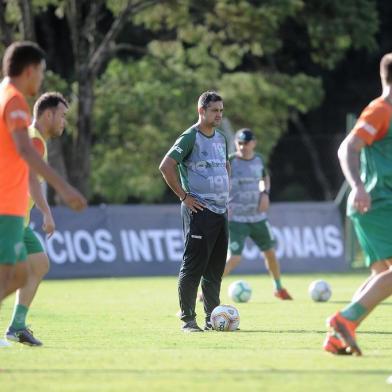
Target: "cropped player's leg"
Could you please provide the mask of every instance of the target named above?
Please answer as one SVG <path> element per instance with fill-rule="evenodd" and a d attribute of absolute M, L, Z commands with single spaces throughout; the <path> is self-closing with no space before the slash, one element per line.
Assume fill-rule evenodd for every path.
<path fill-rule="evenodd" d="M 38 346 L 43 345 L 41 341 L 34 337 L 32 332 L 26 325 L 26 320 L 28 311 L 37 291 L 39 284 L 47 273 L 49 269 L 49 261 L 45 253 L 41 251 L 41 253 L 30 254 L 27 259 L 28 271 L 27 283 L 17 291 L 13 315 L 12 319 L 6 334 L 7 339 L 33 346 Z"/>
<path fill-rule="evenodd" d="M 249 236 L 249 227 L 247 223 L 235 222 L 229 222 L 229 242 L 227 255 L 227 259 L 225 267 L 223 276 L 227 276 L 230 272 L 238 266 L 241 260 L 241 256 L 245 243 L 246 238 Z"/>
<path fill-rule="evenodd" d="M 377 305 L 392 294 L 392 270 L 390 269 L 379 274 L 373 278 L 359 296 L 356 302 L 351 303 L 341 311 L 332 316 L 327 320 L 327 324 L 340 336 L 354 354 L 361 355 L 361 351 L 356 342 L 355 330 L 358 326 L 370 313 Z"/>
<path fill-rule="evenodd" d="M 18 304 L 28 307 L 30 306 L 34 298 L 40 283 L 48 272 L 49 270 L 49 260 L 47 256 L 44 252 L 29 255 L 27 261 L 29 267 L 27 281 L 25 285 L 19 289 L 18 294 Z"/>
<path fill-rule="evenodd" d="M 0 301 L 17 290 L 17 289 L 25 284 L 27 275 L 26 263 L 24 261 L 26 257 L 26 250 L 23 241 L 23 217 L 15 216 L 6 216 L 2 215 L 0 218 Z M 0 340 L 0 346 L 3 347 L 9 345 L 6 341 Z"/>
<path fill-rule="evenodd" d="M 265 263 L 266 268 L 270 274 L 273 279 L 275 291 L 274 295 L 278 298 L 284 300 L 292 300 L 292 298 L 285 288 L 282 287 L 280 271 L 280 266 L 279 262 L 276 257 L 276 253 L 274 248 L 264 251 Z"/>
<path fill-rule="evenodd" d="M 291 300 L 292 298 L 285 288 L 282 287 L 280 269 L 280 264 L 276 256 L 275 248 L 276 242 L 268 220 L 266 219 L 251 224 L 251 233 L 250 235 L 252 239 L 264 254 L 266 268 L 273 280 L 274 286 L 274 295 L 278 298 L 284 300 Z"/>
<path fill-rule="evenodd" d="M 0 305 L 1 307 L 1 302 L 6 296 L 6 287 L 11 279 L 12 278 L 14 266 L 9 264 L 0 264 Z M 5 340 L 0 339 L 0 348 L 9 346 L 10 344 Z"/>
<path fill-rule="evenodd" d="M 10 282 L 12 280 L 14 272 L 14 265 L 10 264 L 0 264 L 0 301 L 2 301 L 7 295 L 7 288 L 9 288 Z"/>
<path fill-rule="evenodd" d="M 11 277 L 6 285 L 5 294 L 4 298 L 12 294 L 25 284 L 26 284 L 27 281 L 28 271 L 27 265 L 25 261 L 24 261 L 16 263 L 13 267 L 13 271 Z"/>
<path fill-rule="evenodd" d="M 379 274 L 389 269 L 389 261 L 377 261 L 370 265 L 371 274 L 363 283 L 357 290 L 354 294 L 352 300 L 354 303 L 360 294 L 375 277 Z"/>
<path fill-rule="evenodd" d="M 364 255 L 366 265 L 371 270 L 371 274 L 362 285 L 358 288 L 353 297 L 353 303 L 358 298 L 360 294 L 377 275 L 387 270 L 391 264 L 392 248 L 392 242 L 390 239 L 390 217 L 392 213 L 391 207 L 386 207 L 373 210 L 365 214 L 355 214 L 351 217 L 356 234 Z"/>
<path fill-rule="evenodd" d="M 229 250 L 228 256 L 229 254 L 229 258 L 227 259 L 225 267 L 223 276 L 226 276 L 234 269 L 240 264 L 241 260 L 241 255 L 232 255 Z"/>
<path fill-rule="evenodd" d="M 26 257 L 26 250 L 23 241 L 23 217 L 13 216 L 6 216 L 2 215 L 0 218 L 0 301 L 17 290 L 19 288 L 25 284 L 27 277 L 27 269 L 25 261 Z"/>
<path fill-rule="evenodd" d="M 15 302 L 14 310 L 11 323 L 6 333 L 7 339 L 34 346 L 39 346 L 43 344 L 34 337 L 31 330 L 27 328 L 26 323 L 27 314 L 30 306 L 33 300 L 39 285 L 43 278 L 49 270 L 49 261 L 39 240 L 30 227 L 24 228 L 24 242 L 28 256 L 27 260 L 28 274 L 26 284 L 18 290 Z"/>

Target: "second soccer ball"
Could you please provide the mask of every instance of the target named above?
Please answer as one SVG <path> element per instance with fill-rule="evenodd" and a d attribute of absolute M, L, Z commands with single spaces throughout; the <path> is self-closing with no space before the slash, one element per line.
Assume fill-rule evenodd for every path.
<path fill-rule="evenodd" d="M 230 284 L 229 288 L 228 289 L 228 296 L 235 302 L 247 302 L 251 299 L 252 290 L 249 284 L 241 279 Z"/>
<path fill-rule="evenodd" d="M 330 286 L 326 281 L 322 280 L 316 280 L 311 283 L 308 290 L 309 295 L 313 301 L 318 302 L 325 302 L 329 300 L 332 294 L 331 288 Z"/>

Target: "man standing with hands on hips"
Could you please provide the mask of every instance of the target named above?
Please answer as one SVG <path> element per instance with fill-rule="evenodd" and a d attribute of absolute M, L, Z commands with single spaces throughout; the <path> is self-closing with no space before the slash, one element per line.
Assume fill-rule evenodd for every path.
<path fill-rule="evenodd" d="M 182 328 L 183 332 L 202 332 L 201 328 L 197 325 L 195 309 L 197 290 L 200 280 L 204 299 L 204 310 L 206 315 L 205 330 L 212 329 L 210 322 L 210 316 L 213 309 L 220 304 L 220 293 L 221 281 L 225 266 L 228 243 L 227 205 L 229 193 L 229 182 L 230 166 L 228 158 L 227 142 L 225 136 L 216 128 L 221 123 L 223 112 L 223 100 L 215 91 L 207 91 L 200 95 L 198 102 L 198 110 L 199 118 L 198 122 L 182 133 L 163 159 L 159 167 L 165 180 L 181 201 L 181 211 L 185 243 L 183 259 L 179 274 L 178 292 L 181 312 Z M 177 167 L 180 174 L 181 184 L 178 178 Z"/>

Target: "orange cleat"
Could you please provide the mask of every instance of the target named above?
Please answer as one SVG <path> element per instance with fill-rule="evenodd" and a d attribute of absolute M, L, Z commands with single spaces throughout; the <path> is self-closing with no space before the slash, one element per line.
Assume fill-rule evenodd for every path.
<path fill-rule="evenodd" d="M 360 356 L 362 353 L 359 347 L 356 342 L 356 336 L 355 331 L 358 325 L 358 324 L 353 321 L 344 318 L 340 312 L 338 312 L 332 316 L 327 319 L 327 326 L 331 327 L 339 337 L 343 341 L 347 347 L 347 351 L 352 353 L 352 354 Z"/>
<path fill-rule="evenodd" d="M 327 335 L 323 344 L 323 349 L 326 351 L 336 355 L 352 355 L 351 351 L 347 350 L 348 348 L 346 344 L 335 334 L 327 331 Z"/>
<path fill-rule="evenodd" d="M 284 300 L 291 300 L 293 299 L 287 291 L 286 289 L 282 288 L 282 289 L 275 291 L 274 295 L 278 298 Z"/>

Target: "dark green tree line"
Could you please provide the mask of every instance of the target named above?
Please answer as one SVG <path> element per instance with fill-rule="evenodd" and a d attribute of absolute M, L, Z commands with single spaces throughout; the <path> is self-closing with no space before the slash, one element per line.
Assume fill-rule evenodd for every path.
<path fill-rule="evenodd" d="M 157 166 L 162 156 L 179 133 L 196 120 L 196 100 L 201 91 L 213 88 L 219 90 L 224 97 L 227 122 L 234 129 L 246 126 L 254 129 L 260 140 L 263 153 L 268 157 L 290 121 L 320 105 L 323 99 L 323 84 L 320 74 L 334 68 L 350 49 L 374 50 L 378 21 L 375 2 L 369 0 L 325 1 L 308 0 L 242 1 L 217 0 L 145 1 L 100 0 L 93 2 L 82 0 L 36 0 L 30 1 L 1 2 L 0 19 L 3 46 L 12 39 L 24 37 L 37 40 L 50 54 L 54 73 L 60 69 L 62 56 L 69 65 L 60 77 L 52 73 L 48 77 L 47 88 L 62 88 L 72 102 L 71 125 L 66 138 L 52 146 L 57 167 L 61 167 L 72 182 L 85 193 L 110 202 L 123 202 L 130 198 L 149 201 L 159 200 L 166 189 L 157 172 Z M 50 39 L 47 22 L 45 37 L 39 36 L 43 22 L 57 19 L 66 33 L 61 35 L 53 28 L 59 39 Z M 68 53 L 60 53 L 54 46 L 70 49 Z"/>

